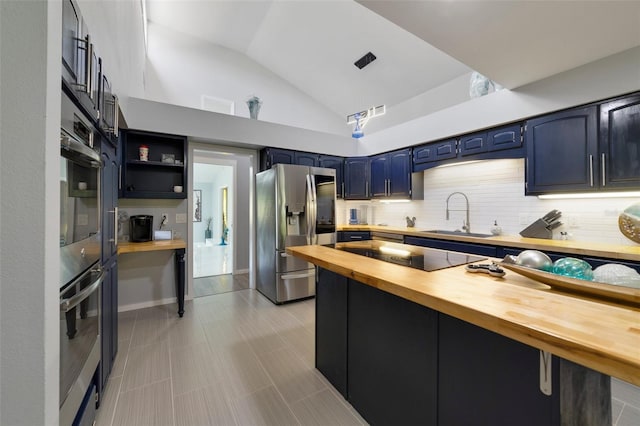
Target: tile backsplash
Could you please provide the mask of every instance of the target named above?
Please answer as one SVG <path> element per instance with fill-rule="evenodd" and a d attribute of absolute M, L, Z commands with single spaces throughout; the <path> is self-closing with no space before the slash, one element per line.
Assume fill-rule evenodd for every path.
<path fill-rule="evenodd" d="M 457 194 L 449 199 L 450 220 L 446 220 L 446 199 L 452 192 L 463 192 L 469 200 L 471 232 L 488 233 L 495 221 L 501 226 L 503 234 L 518 235 L 521 230 L 551 210 L 558 209 L 563 213 L 560 221 L 564 224 L 554 230 L 554 239 L 559 239 L 561 231 L 569 232 L 569 239 L 605 243 L 632 245 L 637 244 L 623 236 L 618 227 L 618 216 L 629 205 L 640 202 L 639 198 L 575 199 L 541 200 L 534 196 L 524 196 L 524 159 L 508 159 L 475 162 L 431 169 L 424 172 L 424 200 L 401 203 L 384 204 L 377 201 L 337 201 L 338 224 L 348 224 L 349 209 L 368 205 L 368 223 L 406 227 L 406 217 L 416 217 L 416 230 L 435 229 L 455 230 L 461 229 L 465 215 L 465 199 Z"/>

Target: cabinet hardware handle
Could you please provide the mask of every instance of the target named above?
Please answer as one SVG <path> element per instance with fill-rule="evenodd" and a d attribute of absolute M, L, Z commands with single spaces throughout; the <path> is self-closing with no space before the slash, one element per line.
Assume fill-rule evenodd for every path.
<path fill-rule="evenodd" d="M 122 187 L 122 165 L 119 165 L 118 168 L 118 189 L 120 190 Z"/>
<path fill-rule="evenodd" d="M 540 391 L 544 394 L 548 396 L 552 396 L 552 356 L 549 352 L 540 350 L 540 364 L 539 368 L 540 374 Z"/>
<path fill-rule="evenodd" d="M 365 196 L 366 198 L 369 194 L 369 183 L 367 180 L 365 183 Z"/>
<path fill-rule="evenodd" d="M 114 207 L 114 210 L 110 210 L 109 213 L 113 213 L 114 215 L 114 237 L 109 239 L 109 242 L 113 242 L 115 247 L 117 247 L 118 243 L 118 207 Z"/>
<path fill-rule="evenodd" d="M 343 198 L 345 198 L 345 185 L 343 181 L 341 184 L 342 199 Z"/>
<path fill-rule="evenodd" d="M 589 155 L 589 164 L 590 182 L 590 186 L 593 187 L 594 185 L 593 166 L 593 155 Z"/>
<path fill-rule="evenodd" d="M 87 34 L 87 54 L 86 63 L 87 81 L 86 88 L 87 88 L 86 92 L 90 95 L 91 99 L 93 99 L 92 93 L 93 89 L 92 79 L 93 69 L 93 63 L 92 59 L 93 55 L 93 45 L 89 41 L 89 37 Z"/>
<path fill-rule="evenodd" d="M 602 185 L 603 187 L 606 186 L 606 160 L 605 153 L 601 153 L 601 165 L 602 181 Z"/>
<path fill-rule="evenodd" d="M 350 236 L 349 238 L 352 240 L 362 240 L 363 237 L 361 236 Z"/>

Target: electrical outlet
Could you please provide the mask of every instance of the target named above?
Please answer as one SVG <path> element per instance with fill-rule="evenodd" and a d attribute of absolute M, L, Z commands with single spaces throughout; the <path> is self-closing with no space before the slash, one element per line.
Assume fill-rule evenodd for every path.
<path fill-rule="evenodd" d="M 186 213 L 176 213 L 176 222 L 177 224 L 182 223 L 186 223 L 187 216 Z"/>
<path fill-rule="evenodd" d="M 162 213 L 161 215 L 161 219 L 160 223 L 164 224 L 165 225 L 169 223 L 168 220 L 168 214 L 166 213 Z"/>
<path fill-rule="evenodd" d="M 520 213 L 519 216 L 519 221 L 520 225 L 528 225 L 530 222 L 528 214 L 524 213 Z"/>

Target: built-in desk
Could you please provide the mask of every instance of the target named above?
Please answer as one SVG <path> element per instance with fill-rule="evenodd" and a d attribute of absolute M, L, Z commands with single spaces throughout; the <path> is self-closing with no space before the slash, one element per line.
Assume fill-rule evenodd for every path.
<path fill-rule="evenodd" d="M 178 302 L 178 313 L 181 318 L 184 313 L 185 281 L 185 264 L 186 242 L 181 239 L 175 239 L 171 240 L 161 240 L 145 242 L 119 242 L 117 251 L 118 255 L 132 253 L 166 250 L 174 250 L 175 254 L 176 288 L 176 294 Z"/>

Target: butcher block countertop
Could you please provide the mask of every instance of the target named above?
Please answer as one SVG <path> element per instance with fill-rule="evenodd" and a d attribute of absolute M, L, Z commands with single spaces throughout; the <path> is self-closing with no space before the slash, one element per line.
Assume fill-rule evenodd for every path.
<path fill-rule="evenodd" d="M 173 239 L 171 240 L 157 240 L 145 242 L 119 242 L 117 252 L 118 254 L 131 253 L 155 251 L 165 250 L 186 249 L 186 242 L 182 239 Z"/>
<path fill-rule="evenodd" d="M 509 270 L 502 279 L 479 273 L 469 273 L 461 266 L 429 272 L 393 264 L 324 246 L 313 245 L 287 248 L 287 252 L 331 271 L 507 337 L 633 384 L 640 385 L 640 308 L 621 305 L 560 292 Z"/>
<path fill-rule="evenodd" d="M 420 237 L 431 238 L 507 247 L 513 247 L 525 249 L 532 249 L 582 255 L 640 262 L 640 245 L 629 241 L 629 245 L 607 244 L 574 240 L 557 240 L 530 238 L 525 238 L 518 235 L 502 235 L 483 238 L 479 237 L 467 236 L 462 232 L 458 235 L 431 233 L 425 232 L 420 228 L 409 228 L 373 225 L 340 225 L 338 231 L 372 231 Z"/>

